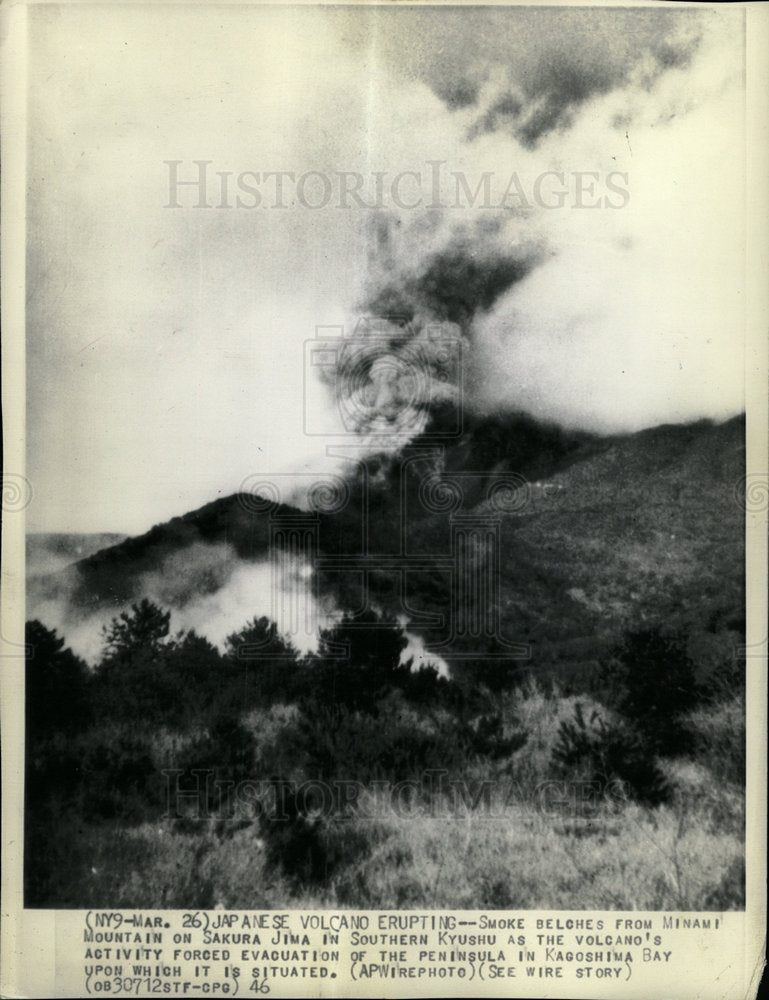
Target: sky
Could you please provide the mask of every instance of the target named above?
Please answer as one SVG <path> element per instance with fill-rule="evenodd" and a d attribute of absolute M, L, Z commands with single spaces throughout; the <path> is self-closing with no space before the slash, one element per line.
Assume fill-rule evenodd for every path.
<path fill-rule="evenodd" d="M 489 274 L 498 261 L 526 262 L 491 296 L 482 290 L 465 330 L 468 364 L 465 405 L 480 411 L 515 409 L 592 432 L 627 432 L 662 423 L 728 418 L 744 409 L 744 70 L 742 14 L 739 10 L 498 8 L 93 6 L 31 6 L 29 47 L 27 321 L 27 476 L 35 493 L 27 515 L 29 530 L 138 532 L 238 490 L 248 477 L 323 472 L 340 461 L 325 454 L 338 416 L 334 396 L 307 360 L 318 328 L 354 332 L 357 321 L 397 285 L 444 322 L 454 315 L 435 305 L 434 264 L 455 248 Z M 449 271 L 456 285 L 467 272 Z"/>

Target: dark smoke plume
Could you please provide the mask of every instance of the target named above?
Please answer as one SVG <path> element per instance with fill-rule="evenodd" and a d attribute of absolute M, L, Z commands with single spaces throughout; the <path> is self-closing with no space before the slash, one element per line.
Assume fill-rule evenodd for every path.
<path fill-rule="evenodd" d="M 506 240 L 503 222 L 492 220 L 470 227 L 447 230 L 437 218 L 406 233 L 398 233 L 394 224 L 378 219 L 367 285 L 360 307 L 363 318 L 339 357 L 336 369 L 325 376 L 361 437 L 372 436 L 372 446 L 395 450 L 427 428 L 434 414 L 442 419 L 473 400 L 465 395 L 475 376 L 473 350 L 477 319 L 487 314 L 546 257 L 541 243 Z M 389 448 L 381 438 L 389 432 L 394 436 Z"/>
<path fill-rule="evenodd" d="M 430 257 L 415 275 L 397 274 L 378 286 L 365 304 L 366 311 L 378 316 L 406 316 L 410 322 L 435 320 L 455 323 L 469 336 L 475 315 L 480 312 L 488 312 L 498 300 L 533 269 L 542 258 L 539 249 L 526 248 L 516 252 L 507 252 L 486 246 L 479 240 L 473 241 L 465 236 L 454 237 L 447 247 Z"/>
<path fill-rule="evenodd" d="M 508 76 L 510 88 L 499 94 L 470 128 L 469 137 L 502 130 L 511 133 L 524 148 L 534 149 L 541 139 L 553 132 L 562 132 L 571 127 L 580 108 L 589 100 L 625 86 L 631 81 L 648 90 L 666 70 L 683 67 L 689 63 L 699 42 L 697 35 L 678 38 L 653 38 L 636 51 L 628 52 L 624 43 L 615 43 L 599 55 L 591 45 L 585 48 L 554 44 L 548 58 L 538 63 L 516 83 Z"/>

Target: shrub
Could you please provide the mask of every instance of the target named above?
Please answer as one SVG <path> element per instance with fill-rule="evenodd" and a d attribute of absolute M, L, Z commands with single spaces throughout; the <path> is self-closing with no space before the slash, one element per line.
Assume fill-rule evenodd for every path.
<path fill-rule="evenodd" d="M 149 816 L 158 814 L 162 805 L 162 783 L 146 740 L 139 736 L 124 731 L 99 737 L 94 740 L 86 740 L 82 755 L 82 815 L 86 818 L 118 818 L 127 823 L 141 821 Z"/>
<path fill-rule="evenodd" d="M 688 735 L 681 724 L 681 716 L 699 701 L 700 693 L 697 687 L 694 664 L 688 653 L 685 638 L 667 634 L 657 627 L 628 632 L 613 659 L 601 671 L 601 681 L 610 705 L 627 718 L 652 752 L 663 754 L 680 754 L 689 748 Z"/>
<path fill-rule="evenodd" d="M 561 722 L 558 732 L 558 741 L 554 749 L 554 757 L 566 777 L 599 783 L 603 788 L 619 779 L 638 801 L 656 805 L 670 798 L 670 790 L 663 774 L 653 757 L 650 747 L 639 732 L 622 720 L 606 720 L 595 709 L 587 720 L 578 703 L 574 720 Z"/>
<path fill-rule="evenodd" d="M 340 870 L 351 866 L 367 857 L 376 836 L 376 826 L 369 823 L 360 823 L 352 817 L 320 809 L 310 810 L 304 797 L 289 789 L 281 795 L 278 815 L 261 816 L 261 828 L 265 843 L 268 866 L 281 868 L 289 878 L 299 885 L 314 884 L 326 884 Z"/>
<path fill-rule="evenodd" d="M 708 894 L 704 903 L 704 909 L 718 911 L 726 911 L 744 908 L 746 899 L 745 886 L 745 878 L 746 872 L 745 859 L 744 855 L 733 859 L 719 881 Z"/>
<path fill-rule="evenodd" d="M 682 723 L 690 737 L 692 752 L 697 761 L 705 765 L 717 781 L 744 786 L 746 762 L 746 709 L 743 695 L 738 696 L 724 703 L 703 706 L 691 712 L 683 718 Z"/>
<path fill-rule="evenodd" d="M 227 716 L 221 716 L 210 725 L 204 734 L 191 742 L 167 765 L 183 772 L 179 777 L 179 790 L 189 792 L 184 798 L 185 804 L 193 803 L 193 820 L 210 818 L 224 813 L 225 819 L 230 813 L 226 796 L 232 787 L 255 778 L 256 743 L 252 733 L 240 720 Z M 175 804 L 171 803 L 172 812 L 176 812 Z"/>
<path fill-rule="evenodd" d="M 75 736 L 58 735 L 36 745 L 27 757 L 26 784 L 26 800 L 30 816 L 36 818 L 67 807 L 74 808 L 83 819 L 106 819 L 119 818 L 129 825 L 160 813 L 163 803 L 163 781 L 153 757 L 150 736 L 140 730 L 123 726 L 104 726 Z"/>
<path fill-rule="evenodd" d="M 378 716 L 352 710 L 344 705 L 317 707 L 312 715 L 302 713 L 294 725 L 280 733 L 275 750 L 281 758 L 300 762 L 304 775 L 326 781 L 353 780 L 365 783 L 377 780 L 398 781 L 420 777 L 424 770 L 462 768 L 472 751 L 472 738 L 469 731 L 457 731 L 456 723 L 451 717 L 438 715 L 434 718 L 418 714 L 393 697 L 388 703 L 380 702 Z"/>

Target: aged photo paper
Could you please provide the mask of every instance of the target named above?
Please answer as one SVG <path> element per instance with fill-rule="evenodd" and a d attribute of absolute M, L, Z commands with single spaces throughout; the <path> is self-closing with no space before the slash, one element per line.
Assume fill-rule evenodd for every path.
<path fill-rule="evenodd" d="M 769 15 L 760 4 L 12 3 L 1 7 L 2 87 L 3 520 L 2 525 L 2 997 L 237 996 L 754 997 L 763 971 L 765 943 L 767 444 L 767 223 L 769 219 Z"/>

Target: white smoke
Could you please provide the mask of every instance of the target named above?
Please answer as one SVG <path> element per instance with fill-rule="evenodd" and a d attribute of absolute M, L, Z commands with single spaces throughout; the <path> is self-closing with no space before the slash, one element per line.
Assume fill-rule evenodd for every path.
<path fill-rule="evenodd" d="M 417 671 L 424 668 L 432 668 L 441 676 L 448 679 L 450 675 L 450 668 L 444 659 L 427 648 L 422 637 L 406 630 L 405 635 L 409 645 L 402 652 L 400 662 L 404 664 L 412 660 L 412 671 Z M 408 625 L 407 621 L 402 621 L 402 625 Z"/>
<path fill-rule="evenodd" d="M 32 594 L 27 609 L 27 619 L 39 619 L 46 627 L 55 629 L 73 651 L 93 666 L 104 652 L 103 628 L 122 612 L 130 611 L 131 604 L 145 598 L 171 613 L 170 632 L 193 630 L 223 650 L 228 636 L 238 631 L 255 617 L 266 617 L 275 622 L 279 631 L 302 654 L 318 649 L 319 630 L 332 626 L 342 614 L 327 595 L 318 595 L 314 571 L 310 563 L 295 556 L 285 558 L 282 554 L 256 562 L 247 562 L 239 558 L 230 544 L 209 545 L 198 543 L 166 557 L 157 568 L 138 577 L 131 598 L 121 606 L 102 607 L 97 612 L 84 612 L 72 603 L 69 596 L 73 589 L 73 578 L 68 576 L 54 593 L 38 597 Z"/>
<path fill-rule="evenodd" d="M 255 617 L 266 617 L 275 622 L 280 633 L 302 654 L 317 650 L 319 630 L 328 628 L 341 614 L 329 604 L 328 598 L 321 600 L 316 592 L 314 570 L 307 561 L 295 561 L 289 566 L 283 560 L 273 559 L 256 563 L 237 562 L 226 584 L 214 593 L 202 596 L 172 613 L 172 621 L 177 628 L 193 629 L 223 650 L 226 638 Z"/>

